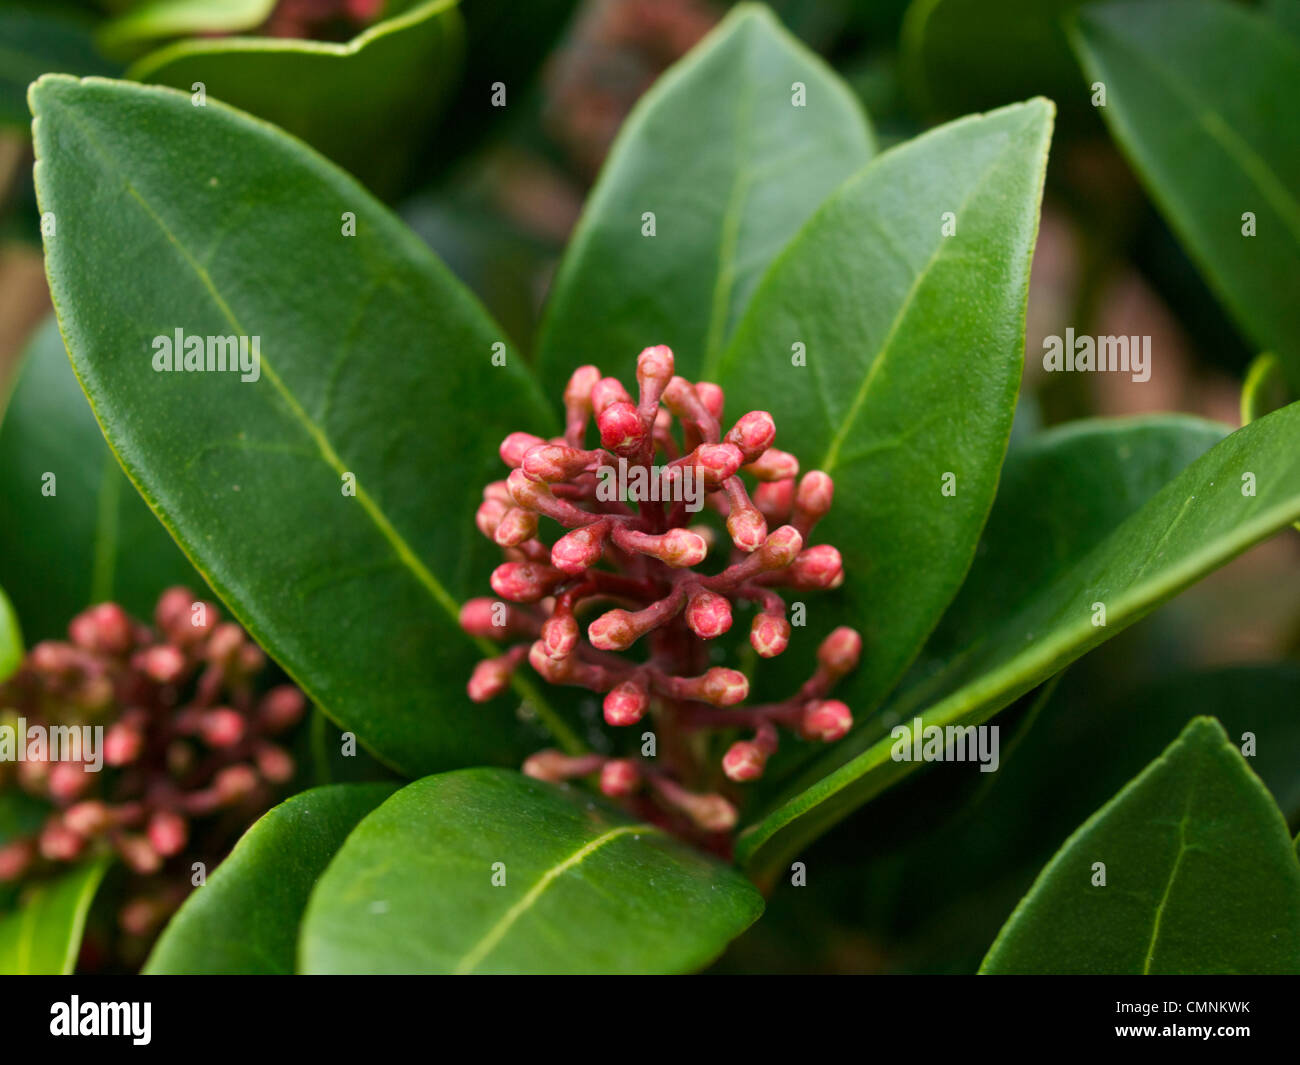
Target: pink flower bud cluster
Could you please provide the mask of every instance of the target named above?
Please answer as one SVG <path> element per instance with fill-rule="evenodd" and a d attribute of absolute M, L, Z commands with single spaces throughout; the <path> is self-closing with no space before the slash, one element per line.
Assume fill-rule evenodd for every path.
<path fill-rule="evenodd" d="M 579 367 L 564 390 L 565 435 L 548 440 L 518 431 L 504 438 L 499 454 L 511 473 L 486 487 L 476 518 L 480 531 L 503 549 L 507 560 L 490 576 L 496 598 L 471 599 L 461 610 L 461 626 L 472 636 L 512 643 L 502 654 L 479 663 L 467 685 L 470 698 L 481 703 L 502 693 L 525 661 L 548 682 L 602 692 L 604 718 L 611 727 L 630 727 L 652 714 L 660 749 L 654 760 L 538 752 L 523 767 L 528 774 L 553 781 L 598 774 L 601 791 L 657 809 L 663 822 L 696 834 L 726 832 L 736 824 L 737 810 L 728 795 L 704 790 L 718 775 L 691 753 L 701 747 L 689 734 L 705 730 L 750 733 L 732 744 L 717 767 L 731 783 L 760 777 L 785 728 L 808 740 L 832 742 L 853 725 L 848 707 L 827 697 L 837 681 L 858 665 L 862 638 L 850 628 L 836 629 L 820 646 L 818 670 L 793 696 L 781 702 L 748 707 L 749 681 L 739 670 L 709 665 L 709 642 L 730 632 L 741 604 L 753 604 L 748 640 L 759 657 L 770 658 L 785 652 L 792 634 L 780 588 L 803 592 L 836 588 L 844 581 L 840 553 L 829 545 L 810 546 L 811 532 L 833 503 L 833 480 L 820 470 L 801 474 L 797 457 L 774 447 L 777 427 L 768 411 L 749 411 L 724 430 L 722 388 L 675 375 L 672 351 L 655 345 L 638 356 L 636 398 L 594 366 Z M 631 470 L 638 474 L 639 494 L 601 491 Z M 538 537 L 543 518 L 564 530 L 549 547 Z M 692 494 L 717 523 L 690 512 Z M 645 652 L 641 663 L 617 654 L 639 645 Z M 588 448 L 588 429 L 593 422 L 599 444 Z M 712 575 L 696 571 L 713 555 Z"/>
<path fill-rule="evenodd" d="M 266 665 L 265 656 L 236 623 L 223 621 L 215 604 L 195 602 L 189 590 L 177 587 L 165 591 L 157 603 L 153 628 L 131 619 L 117 603 L 101 603 L 79 614 L 69 625 L 69 642 L 45 641 L 33 646 L 14 677 L 0 687 L 0 723 L 14 725 L 20 717 L 26 727 L 103 726 L 100 771 L 92 771 L 93 756 L 77 761 L 29 759 L 0 763 L 0 785 L 13 784 L 49 803 L 51 810 L 38 834 L 0 845 L 0 880 L 15 880 L 48 866 L 111 851 L 145 881 L 119 913 L 121 926 L 133 936 L 155 931 L 185 895 L 174 881 L 190 884 L 190 861 L 197 857 L 216 863 L 236 833 L 267 808 L 295 771 L 294 761 L 276 738 L 301 720 L 307 705 L 302 692 L 288 684 L 259 693 L 253 682 Z"/>

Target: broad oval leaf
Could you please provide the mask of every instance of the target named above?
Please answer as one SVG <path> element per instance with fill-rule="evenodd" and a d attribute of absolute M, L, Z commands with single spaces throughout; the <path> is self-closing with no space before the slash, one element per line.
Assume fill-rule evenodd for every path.
<path fill-rule="evenodd" d="M 1075 46 L 1090 81 L 1105 83 L 1108 100 L 1101 113 L 1168 221 L 1256 348 L 1279 354 L 1294 388 L 1300 393 L 1300 301 L 1295 300 L 1295 280 L 1300 274 L 1300 204 L 1295 177 L 1300 171 L 1300 126 L 1293 113 L 1300 94 L 1300 41 L 1281 31 L 1265 14 L 1219 0 L 1184 0 L 1178 3 L 1144 1 L 1088 6 L 1077 15 Z"/>
<path fill-rule="evenodd" d="M 401 189 L 411 157 L 454 87 L 463 59 L 463 26 L 454 0 L 428 0 L 397 16 L 379 22 L 345 44 L 284 38 L 221 38 L 184 40 L 148 55 L 130 68 L 126 75 L 135 80 L 172 86 L 188 93 L 195 83 L 203 83 L 207 94 L 271 122 L 301 138 L 353 174 L 379 195 L 391 196 Z"/>
<path fill-rule="evenodd" d="M 604 372 L 630 381 L 639 350 L 661 342 L 674 349 L 679 374 L 708 377 L 765 268 L 829 192 L 872 157 L 872 139 L 860 106 L 835 73 L 784 30 L 766 8 L 742 4 L 642 97 L 620 132 L 588 201 L 554 282 L 539 341 L 538 358 L 544 380 L 557 393 L 577 365 L 595 362 Z M 653 214 L 654 236 L 643 235 L 647 213 Z M 803 86 L 804 104 L 796 102 L 796 82 Z"/>
<path fill-rule="evenodd" d="M 18 908 L 0 919 L 0 975 L 67 975 L 73 971 L 82 939 L 87 914 L 108 864 L 107 858 L 82 865 L 67 873 L 32 890 L 23 900 Z"/>
<path fill-rule="evenodd" d="M 707 963 L 762 913 L 762 897 L 744 877 L 647 824 L 637 824 L 585 795 L 501 770 L 474 769 L 425 778 L 406 787 L 358 825 L 323 875 L 307 908 L 300 948 L 300 968 L 309 973 L 608 973 L 693 971 Z"/>
<path fill-rule="evenodd" d="M 299 793 L 265 814 L 244 835 L 204 885 L 194 890 L 171 920 L 150 955 L 143 971 L 148 974 L 284 974 L 293 973 L 299 924 L 314 884 L 357 823 L 393 793 L 397 785 L 379 783 L 324 786 Z"/>
<path fill-rule="evenodd" d="M 265 22 L 276 5 L 276 0 L 145 0 L 124 13 L 106 22 L 97 34 L 101 46 L 114 52 L 129 51 L 171 37 L 227 34 L 253 29 Z"/>
<path fill-rule="evenodd" d="M 60 220 L 45 249 L 51 290 L 73 363 L 106 434 L 129 477 L 241 623 L 323 709 L 389 764 L 411 775 L 466 764 L 515 761 L 538 742 L 515 718 L 508 699 L 474 707 L 463 693 L 477 647 L 458 627 L 458 596 L 477 587 L 496 550 L 473 527 L 481 485 L 501 476 L 496 448 L 505 433 L 523 423 L 545 432 L 552 415 L 514 353 L 493 365 L 501 331 L 419 240 L 349 177 L 280 131 L 211 100 L 201 109 L 174 90 L 101 80 L 53 77 L 32 87 L 40 203 Z M 257 372 L 153 370 L 154 358 L 178 329 L 215 355 L 219 338 L 259 338 Z M 566 731 L 538 697 L 529 702 L 562 738 Z M 342 235 L 343 211 L 356 213 L 356 236 Z"/>
<path fill-rule="evenodd" d="M 846 578 L 842 590 L 809 607 L 809 648 L 819 633 L 843 622 L 862 630 L 863 662 L 840 686 L 857 716 L 865 716 L 896 683 L 961 585 L 993 498 L 1010 431 L 1022 368 L 1025 301 L 1051 124 L 1052 104 L 1039 99 L 944 126 L 885 153 L 835 192 L 768 271 L 724 358 L 720 375 L 731 414 L 763 408 L 775 416 L 779 445 L 798 454 L 805 470 L 822 469 L 835 479 L 835 504 L 814 537 L 841 550 Z"/>
<path fill-rule="evenodd" d="M 1263 353 L 1252 361 L 1243 383 L 1240 402 L 1241 420 L 1244 425 L 1295 400 L 1290 388 L 1281 361 L 1271 353 Z"/>
<path fill-rule="evenodd" d="M 69 361 L 53 315 L 36 332 L 23 357 L 16 387 L 0 423 L 0 581 L 9 591 L 29 641 L 66 638 L 67 624 L 76 613 L 92 604 L 113 599 L 135 617 L 150 620 L 157 597 L 168 585 L 185 585 L 200 594 L 205 590 L 202 580 L 127 479 L 105 441 Z"/>
<path fill-rule="evenodd" d="M 1286 824 L 1270 795 L 1216 720 L 1197 717 L 1162 755 L 1082 826 L 1048 864 L 999 935 L 980 968 L 983 973 L 1088 973 L 1092 974 L 1295 973 L 1300 967 L 1300 872 Z M 1096 885 L 1097 863 L 1104 863 L 1105 886 Z"/>
<path fill-rule="evenodd" d="M 910 733 L 914 711 L 922 726 L 977 725 L 1084 653 L 1142 617 L 1195 580 L 1300 517 L 1300 404 L 1294 404 L 1231 434 L 1187 468 L 1072 565 L 1047 581 L 1006 616 L 992 619 L 982 636 L 910 697 L 891 707 L 894 722 L 902 718 Z M 784 857 L 916 767 L 914 763 L 892 759 L 895 740 L 880 727 L 865 751 L 792 797 L 740 837 L 737 857 L 759 876 L 778 865 Z"/>

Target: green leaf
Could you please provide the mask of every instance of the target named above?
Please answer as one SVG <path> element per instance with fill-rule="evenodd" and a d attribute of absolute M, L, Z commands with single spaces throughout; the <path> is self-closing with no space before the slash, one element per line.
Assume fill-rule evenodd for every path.
<path fill-rule="evenodd" d="M 11 787 L 0 791 L 0 846 L 16 839 L 35 835 L 40 829 L 51 808 L 47 803 L 16 788 Z M 9 720 L 0 719 L 5 724 L 11 724 Z"/>
<path fill-rule="evenodd" d="M 740 837 L 737 858 L 759 875 L 780 863 L 784 857 L 915 768 L 915 764 L 892 759 L 893 738 L 882 733 L 901 718 L 910 730 L 913 715 L 921 717 L 922 727 L 978 724 L 1098 644 L 1141 618 L 1186 586 L 1300 516 L 1300 404 L 1294 404 L 1233 433 L 1192 464 L 1076 562 L 1049 579 L 1005 617 L 993 616 L 980 638 L 911 696 L 892 706 L 890 720 L 878 722 L 867 749 L 782 805 Z M 1104 625 L 1095 624 L 1097 602 L 1105 605 Z"/>
<path fill-rule="evenodd" d="M 655 83 L 624 124 L 586 206 L 556 278 L 539 340 L 538 359 L 544 380 L 557 391 L 579 364 L 594 363 L 607 373 L 630 381 L 640 349 L 661 342 L 673 348 L 679 374 L 708 377 L 765 268 L 830 192 L 872 156 L 872 138 L 859 106 L 836 75 L 783 29 L 765 8 L 741 4 L 702 42 Z M 792 105 L 792 85 L 799 81 L 806 87 L 806 106 Z M 655 236 L 642 236 L 645 212 L 655 215 Z"/>
<path fill-rule="evenodd" d="M 276 4 L 276 0 L 146 0 L 125 13 L 105 23 L 98 33 L 99 42 L 106 50 L 121 52 L 172 37 L 215 34 L 228 34 L 253 29 L 266 21 Z"/>
<path fill-rule="evenodd" d="M 980 970 L 986 973 L 1294 973 L 1300 966 L 1300 872 L 1285 823 L 1274 801 L 1215 720 L 1197 717 L 1163 754 L 1084 824 L 1049 863 L 995 941 Z M 1097 862 L 1105 864 L 1105 886 L 1093 886 Z"/>
<path fill-rule="evenodd" d="M 1241 397 L 1241 422 L 1246 424 L 1293 401 L 1295 397 L 1289 387 L 1282 364 L 1276 356 L 1270 353 L 1263 353 L 1252 361 L 1243 383 Z"/>
<path fill-rule="evenodd" d="M 842 684 L 842 697 L 863 717 L 895 685 L 961 584 L 991 505 L 1009 436 L 1023 361 L 1025 301 L 1051 122 L 1051 103 L 1037 100 L 946 125 L 882 155 L 829 199 L 782 254 L 764 279 L 722 362 L 720 378 L 732 413 L 765 408 L 775 416 L 779 445 L 797 453 L 805 470 L 822 469 L 835 478 L 835 504 L 815 537 L 840 549 L 847 578 L 841 591 L 809 603 L 810 637 L 841 622 L 861 629 L 865 650 L 860 668 Z M 955 215 L 956 235 L 944 236 L 945 211 Z M 955 494 L 942 494 L 948 474 L 955 476 Z M 807 365 L 794 365 L 794 349 L 804 352 Z"/>
<path fill-rule="evenodd" d="M 325 786 L 300 793 L 266 813 L 245 834 L 205 884 L 193 891 L 162 933 L 144 968 L 147 974 L 292 974 L 299 924 L 315 882 L 358 822 L 396 790 L 390 783 Z"/>
<path fill-rule="evenodd" d="M 1108 98 L 1102 114 L 1165 217 L 1247 336 L 1262 350 L 1273 351 L 1282 359 L 1294 388 L 1300 392 L 1300 301 L 1295 300 L 1294 281 L 1300 274 L 1300 202 L 1294 176 L 1300 172 L 1300 124 L 1294 118 L 1295 101 L 1300 98 L 1300 40 L 1279 31 L 1266 15 L 1220 0 L 1187 0 L 1179 3 L 1127 2 L 1086 8 L 1077 15 L 1075 46 L 1090 81 L 1104 81 Z M 1254 216 L 1255 236 L 1244 235 L 1247 211 Z"/>
<path fill-rule="evenodd" d="M 407 786 L 363 821 L 344 844 L 313 892 L 303 926 L 299 961 L 304 972 L 401 973 L 578 973 L 681 972 L 701 968 L 762 913 L 762 898 L 745 878 L 648 824 L 636 824 L 579 793 L 500 770 L 473 769 L 426 778 Z"/>
<path fill-rule="evenodd" d="M 115 68 L 96 51 L 87 23 L 73 14 L 6 6 L 0 14 L 0 126 L 19 128 L 26 137 L 30 121 L 26 100 L 27 86 L 45 73 L 100 74 L 113 73 Z"/>
<path fill-rule="evenodd" d="M 39 886 L 26 897 L 19 908 L 0 919 L 0 975 L 66 975 L 72 972 L 75 965 L 89 908 L 108 864 L 107 858 L 80 866 L 57 879 Z"/>
<path fill-rule="evenodd" d="M 552 415 L 514 352 L 493 366 L 500 330 L 418 239 L 349 177 L 277 130 L 215 102 L 200 110 L 173 90 L 94 79 L 49 78 L 32 88 L 40 204 L 60 221 L 45 250 L 53 298 L 78 376 L 126 472 L 235 616 L 323 710 L 391 765 L 412 775 L 463 764 L 513 762 L 538 743 L 505 697 L 488 706 L 471 705 L 463 691 L 476 656 L 489 649 L 467 638 L 457 625 L 458 596 L 480 587 L 496 550 L 473 526 L 482 485 L 501 476 L 498 441 L 521 424 L 546 433 Z M 261 358 L 256 382 L 230 372 L 154 372 L 154 343 L 178 329 L 189 337 L 259 337 Z M 567 743 L 564 728 L 537 697 L 532 706 Z M 356 236 L 341 236 L 340 212 L 356 213 Z M 131 283 L 123 283 L 123 249 L 131 249 Z"/>
<path fill-rule="evenodd" d="M 454 0 L 432 0 L 370 27 L 346 44 L 283 38 L 219 38 L 181 41 L 148 55 L 129 69 L 128 78 L 170 86 L 189 92 L 196 82 L 203 82 L 207 94 L 275 124 L 312 145 L 381 195 L 392 195 L 402 187 L 411 158 L 456 83 L 462 61 L 463 27 Z"/>
<path fill-rule="evenodd" d="M 135 617 L 150 619 L 159 594 L 170 585 L 188 585 L 198 594 L 204 591 L 202 580 L 126 478 L 104 439 L 69 362 L 53 315 L 37 330 L 24 355 L 18 382 L 0 427 L 0 581 L 8 590 L 30 641 L 66 638 L 67 624 L 76 613 L 93 603 L 114 600 Z"/>
<path fill-rule="evenodd" d="M 1277 25 L 1296 38 L 1300 38 L 1300 0 L 1264 0 L 1263 8 Z"/>
<path fill-rule="evenodd" d="M 2 587 L 0 587 L 0 683 L 8 679 L 21 663 L 25 654 L 24 646 L 20 623 L 12 604 Z"/>

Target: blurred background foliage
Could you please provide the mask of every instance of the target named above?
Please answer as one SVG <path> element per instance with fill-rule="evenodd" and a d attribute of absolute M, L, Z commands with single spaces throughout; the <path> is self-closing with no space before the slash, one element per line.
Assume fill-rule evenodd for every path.
<path fill-rule="evenodd" d="M 133 0 L 3 0 L 0 4 L 0 397 L 10 394 L 22 351 L 32 351 L 23 386 L 51 376 L 46 415 L 86 443 L 95 472 L 106 458 L 51 328 L 32 185 L 26 85 L 42 73 L 107 74 L 205 91 L 282 125 L 349 169 L 389 203 L 479 296 L 522 351 L 529 353 L 552 272 L 613 139 L 636 99 L 726 13 L 717 0 Z M 720 970 L 972 971 L 1038 870 L 1077 826 L 1165 747 L 1195 713 L 1216 715 L 1232 735 L 1244 707 L 1269 715 L 1284 742 L 1254 764 L 1297 831 L 1300 813 L 1300 538 L 1284 535 L 1248 552 L 1002 715 L 1002 770 L 985 776 L 973 765 L 932 765 L 838 827 L 806 854 L 807 888 L 776 893 L 766 916 L 717 963 Z M 773 0 L 781 21 L 832 64 L 860 97 L 884 148 L 951 117 L 1043 94 L 1059 111 L 1029 298 L 1025 374 L 1015 437 L 1080 417 L 1183 410 L 1238 425 L 1242 382 L 1257 353 L 1217 299 L 1098 116 L 1062 22 L 1079 0 Z M 10 528 L 0 577 L 40 635 L 92 596 L 93 559 L 67 568 L 57 542 L 18 544 Z M 1042 340 L 1071 326 L 1077 334 L 1150 335 L 1155 353 L 1150 381 L 1137 385 L 1125 375 L 1043 374 Z M 1267 0 L 1262 5 L 1282 33 L 1300 34 L 1300 0 Z M 156 530 L 130 498 L 123 528 L 139 527 L 139 549 L 153 553 Z M 185 563 L 159 546 L 159 589 Z M 1258 395 L 1287 388 L 1257 363 Z M 56 590 L 60 609 L 41 603 L 44 588 Z M 19 560 L 27 585 L 15 588 L 11 572 Z"/>

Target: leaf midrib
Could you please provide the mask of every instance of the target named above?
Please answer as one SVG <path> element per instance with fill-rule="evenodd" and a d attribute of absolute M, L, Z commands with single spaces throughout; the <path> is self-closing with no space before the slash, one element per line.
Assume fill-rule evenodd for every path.
<path fill-rule="evenodd" d="M 101 159 L 106 170 L 120 179 L 126 192 L 136 201 L 194 272 L 222 315 L 241 336 L 248 335 L 206 270 L 172 232 L 164 220 L 152 207 L 73 109 L 65 106 L 63 112 Z M 459 605 L 423 563 L 373 500 L 358 479 L 355 498 L 402 563 L 451 619 L 459 634 Z M 262 352 L 260 366 L 303 429 L 318 447 L 322 458 L 340 476 L 347 470 L 323 431 L 316 425 Z M 511 676 L 511 685 L 535 711 L 538 718 L 567 750 L 575 752 L 585 749 L 581 741 L 539 694 L 536 688 L 516 671 Z M 499 650 L 486 640 L 465 636 L 484 655 L 495 655 Z"/>
<path fill-rule="evenodd" d="M 461 958 L 453 970 L 456 974 L 469 973 L 480 964 L 496 947 L 520 917 L 535 905 L 547 888 L 562 875 L 582 863 L 586 858 L 615 839 L 630 834 L 663 834 L 654 825 L 642 823 L 615 827 L 590 840 L 561 861 L 546 869 L 530 889 L 507 910 L 498 920 Z"/>

